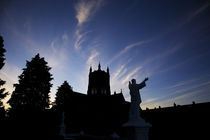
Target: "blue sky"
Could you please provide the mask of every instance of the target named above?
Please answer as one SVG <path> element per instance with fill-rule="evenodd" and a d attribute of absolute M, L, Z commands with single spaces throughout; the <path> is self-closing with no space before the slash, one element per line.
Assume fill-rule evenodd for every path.
<path fill-rule="evenodd" d="M 51 93 L 51 98 L 54 99 L 57 88 L 62 84 L 64 80 L 68 81 L 75 91 L 86 93 L 87 89 L 89 67 L 92 66 L 96 70 L 99 60 L 103 69 L 110 68 L 111 80 L 111 89 L 112 93 L 115 91 L 120 92 L 121 88 L 125 98 L 129 101 L 128 81 L 134 78 L 140 83 L 145 77 L 150 77 L 146 87 L 141 90 L 142 101 L 142 108 L 148 108 L 172 106 L 175 101 L 178 104 L 189 104 L 193 101 L 198 102 L 206 102 L 210 101 L 210 24 L 210 2 L 206 0 L 169 0 L 171 1 L 163 0 L 158 1 L 154 0 L 70 0 L 21 0 L 11 1 L 3 0 L 0 4 L 0 33 L 4 38 L 4 43 L 6 51 L 6 63 L 0 74 L 1 78 L 7 81 L 5 86 L 10 93 L 14 90 L 12 85 L 17 82 L 19 76 L 22 72 L 22 68 L 25 68 L 26 60 L 31 60 L 38 52 L 48 63 L 54 78 Z"/>

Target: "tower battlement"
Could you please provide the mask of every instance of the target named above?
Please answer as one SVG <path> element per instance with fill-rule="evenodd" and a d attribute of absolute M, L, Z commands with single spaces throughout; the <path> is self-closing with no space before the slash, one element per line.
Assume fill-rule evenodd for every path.
<path fill-rule="evenodd" d="M 90 67 L 89 78 L 88 89 L 87 94 L 90 95 L 99 95 L 97 96 L 103 95 L 101 96 L 111 95 L 110 88 L 110 78 L 109 69 L 107 66 L 107 71 L 101 70 L 101 66 L 99 62 L 98 69 L 99 70 L 92 71 L 92 67 Z"/>

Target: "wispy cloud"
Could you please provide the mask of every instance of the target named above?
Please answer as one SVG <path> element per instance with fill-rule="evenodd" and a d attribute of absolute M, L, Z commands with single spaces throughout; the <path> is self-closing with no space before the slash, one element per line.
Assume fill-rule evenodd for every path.
<path fill-rule="evenodd" d="M 76 50 L 80 50 L 82 46 L 82 42 L 83 44 L 86 39 L 86 35 L 91 31 L 81 32 L 81 29 L 77 28 L 75 32 L 75 37 L 76 37 L 74 45 L 74 47 Z"/>
<path fill-rule="evenodd" d="M 203 93 L 203 92 L 208 90 L 205 89 L 197 89 L 199 90 L 194 90 L 183 95 L 178 96 L 172 99 L 166 100 L 169 101 L 173 100 L 174 102 L 178 101 L 182 99 L 189 99 L 189 97 L 194 95 Z M 206 89 L 210 89 L 209 87 Z"/>
<path fill-rule="evenodd" d="M 56 38 L 55 40 L 52 40 L 51 43 L 50 47 L 45 49 L 40 49 L 40 54 L 44 56 L 49 64 L 53 69 L 62 69 L 64 67 L 67 60 L 67 56 L 68 56 L 67 52 L 67 48 L 66 48 L 63 46 L 58 46 Z"/>
<path fill-rule="evenodd" d="M 171 91 L 170 92 L 166 89 L 161 91 L 163 92 L 163 94 L 162 96 L 154 97 L 147 100 L 142 103 L 142 107 L 144 108 L 148 107 L 150 108 L 160 106 L 169 106 L 173 104 L 174 102 L 186 104 L 187 102 L 191 102 L 197 98 L 193 98 L 193 96 L 197 95 L 198 93 L 201 94 L 209 91 L 210 81 L 203 81 L 205 82 L 200 81 L 201 77 L 200 77 L 193 79 L 180 82 L 180 84 L 177 84 L 170 86 Z M 178 88 L 178 89 L 176 88 L 177 86 Z M 164 94 L 167 93 L 169 94 Z M 193 82 L 195 83 L 192 83 Z M 184 100 L 185 99 L 187 100 Z"/>
<path fill-rule="evenodd" d="M 82 47 L 82 42 L 83 44 L 86 39 L 86 35 L 91 31 L 83 31 L 83 27 L 84 23 L 88 22 L 96 13 L 99 10 L 103 3 L 103 0 L 92 0 L 88 1 L 84 0 L 80 0 L 77 4 L 76 2 L 75 8 L 76 12 L 77 26 L 75 30 L 75 41 L 74 46 L 75 50 L 79 51 Z"/>
<path fill-rule="evenodd" d="M 112 79 L 118 79 L 120 74 L 124 73 L 128 70 L 125 68 L 125 64 L 121 65 L 116 71 L 117 72 L 113 72 L 115 73 L 113 74 Z"/>
<path fill-rule="evenodd" d="M 120 65 L 115 69 L 113 73 L 111 73 L 110 81 L 111 87 L 112 92 L 116 91 L 118 92 L 122 89 L 125 96 L 127 96 L 128 92 L 127 83 L 125 82 L 126 83 L 122 83 L 122 79 L 123 81 L 128 74 L 129 74 L 128 69 L 129 69 L 128 65 L 131 60 L 132 59 L 130 59 L 126 61 L 121 65 Z"/>
<path fill-rule="evenodd" d="M 94 70 L 95 68 L 95 67 L 98 63 L 99 61 L 100 53 L 97 49 L 93 48 L 91 48 L 90 53 L 86 53 L 84 57 L 84 63 L 83 63 L 84 65 L 82 66 L 83 68 L 79 70 L 76 74 L 77 79 L 74 80 L 80 85 L 77 86 L 79 91 L 79 92 L 86 93 L 88 84 L 88 78 L 89 70 L 90 66 L 92 66 Z"/>
<path fill-rule="evenodd" d="M 155 104 L 153 103 L 159 99 L 159 97 L 153 97 L 155 98 L 151 98 L 146 100 L 142 102 L 141 106 L 143 106 L 147 107 L 151 104 Z"/>
<path fill-rule="evenodd" d="M 75 6 L 76 14 L 76 18 L 78 22 L 78 26 L 80 26 L 84 23 L 90 20 L 90 19 L 102 5 L 103 4 L 103 0 L 87 0 L 89 1 L 84 0 L 80 0 Z"/>
<path fill-rule="evenodd" d="M 208 8 L 209 8 L 210 4 L 210 2 L 206 2 L 208 3 L 205 3 L 195 11 L 191 13 L 188 17 L 184 22 L 184 23 L 188 23 L 189 22 L 202 13 Z"/>
<path fill-rule="evenodd" d="M 36 55 L 34 54 L 40 53 L 41 57 L 44 57 L 47 62 L 48 62 L 49 66 L 56 70 L 62 69 L 67 61 L 68 54 L 66 53 L 68 52 L 67 49 L 69 49 L 65 47 L 66 41 L 68 41 L 68 35 L 66 34 L 62 34 L 64 35 L 60 35 L 60 37 L 56 38 L 51 40 L 49 44 L 43 44 L 39 43 L 36 41 L 32 39 L 27 36 L 23 36 L 22 40 L 23 44 L 24 48 L 25 46 L 25 51 L 29 52 L 32 55 Z"/>
<path fill-rule="evenodd" d="M 139 66 L 137 67 L 132 71 L 128 74 L 127 75 L 122 81 L 121 83 L 124 84 L 133 78 L 134 78 L 136 73 L 140 71 L 139 70 L 143 67 Z"/>
<path fill-rule="evenodd" d="M 183 104 L 192 103 L 190 102 L 195 101 L 199 99 L 199 97 L 203 96 L 202 97 L 202 98 L 205 97 L 209 97 L 207 98 L 206 99 L 207 101 L 210 96 L 208 92 L 209 92 L 210 88 L 209 85 L 208 87 L 200 89 L 194 90 L 190 92 L 184 93 L 186 94 L 177 95 L 176 97 L 165 100 L 158 102 L 157 102 L 154 104 L 153 103 L 153 107 L 155 105 L 158 106 L 156 105 L 166 106 L 164 107 L 172 105 L 174 103 L 179 104 Z"/>
<path fill-rule="evenodd" d="M 88 66 L 93 65 L 95 65 L 97 63 L 99 62 L 96 62 L 95 58 L 98 57 L 100 53 L 98 51 L 94 50 L 93 50 L 88 58 L 86 63 Z"/>
<path fill-rule="evenodd" d="M 205 3 L 197 9 L 195 11 L 191 11 L 190 14 L 187 15 L 183 17 L 183 20 L 179 23 L 175 25 L 171 28 L 170 28 L 165 32 L 162 34 L 167 35 L 169 33 L 170 33 L 176 30 L 181 28 L 192 21 L 200 15 L 209 8 L 210 4 L 209 2 L 207 2 Z"/>
<path fill-rule="evenodd" d="M 195 89 L 200 88 L 206 86 L 210 86 L 210 81 L 208 81 L 206 82 L 200 83 L 187 88 L 180 89 L 174 90 L 176 91 L 172 93 L 174 94 L 181 93 L 194 90 Z"/>
<path fill-rule="evenodd" d="M 155 53 L 155 54 L 146 59 L 142 62 L 141 63 L 142 67 L 144 68 L 148 68 L 148 76 L 151 76 L 158 73 L 158 72 L 163 71 L 167 69 L 167 67 L 159 67 L 162 66 L 160 65 L 165 63 L 165 60 L 170 60 L 168 59 L 180 50 L 180 49 L 184 47 L 184 43 L 183 42 L 181 43 L 176 44 L 173 46 L 169 47 L 163 51 Z"/>
<path fill-rule="evenodd" d="M 163 89 L 174 89 L 179 88 L 184 86 L 188 86 L 189 85 L 200 81 L 210 76 L 210 75 L 203 75 L 192 79 L 181 81 L 169 86 L 166 88 Z"/>
<path fill-rule="evenodd" d="M 126 46 L 110 60 L 109 63 L 110 64 L 117 59 L 121 57 L 125 54 L 127 53 L 132 49 L 136 47 L 138 47 L 142 45 L 150 42 L 152 40 L 144 40 L 146 41 L 141 41 L 130 44 Z"/>
<path fill-rule="evenodd" d="M 127 86 L 126 84 L 128 83 L 126 83 L 122 84 L 121 81 L 122 81 L 121 77 L 122 74 L 125 74 L 126 76 L 127 68 L 125 68 L 125 65 L 123 65 L 119 67 L 114 71 L 113 76 L 112 75 L 110 81 L 112 93 L 115 91 L 118 92 L 120 92 L 121 88 L 123 91 L 124 95 L 127 95 L 128 91 Z M 123 76 L 122 76 L 123 79 L 125 77 Z"/>
<path fill-rule="evenodd" d="M 68 34 L 64 33 L 62 36 L 62 38 L 63 42 L 64 42 L 68 41 L 69 37 L 68 38 Z"/>

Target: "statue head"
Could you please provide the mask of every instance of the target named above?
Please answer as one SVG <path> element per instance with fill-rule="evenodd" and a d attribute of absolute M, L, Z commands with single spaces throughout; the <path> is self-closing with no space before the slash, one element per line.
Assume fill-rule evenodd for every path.
<path fill-rule="evenodd" d="M 136 80 L 134 79 L 130 80 L 132 81 L 132 84 L 136 84 Z"/>

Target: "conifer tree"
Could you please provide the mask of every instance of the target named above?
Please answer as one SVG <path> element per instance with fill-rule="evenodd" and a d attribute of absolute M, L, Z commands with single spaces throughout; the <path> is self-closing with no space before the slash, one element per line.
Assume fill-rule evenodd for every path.
<path fill-rule="evenodd" d="M 0 79 L 0 118 L 4 117 L 5 115 L 5 110 L 3 105 L 3 101 L 2 101 L 8 94 L 8 92 L 5 92 L 5 88 L 1 88 L 5 83 L 6 82 Z M 4 41 L 1 35 L 0 37 L 0 69 L 2 69 L 2 67 L 3 67 L 5 63 L 3 62 L 5 61 L 4 54 L 6 51 L 4 48 L 4 43 L 3 43 Z"/>
<path fill-rule="evenodd" d="M 65 82 L 59 87 L 58 88 L 56 95 L 55 105 L 58 110 L 63 110 L 65 106 L 66 102 L 69 102 L 67 101 L 71 98 L 70 97 L 73 93 L 72 87 L 71 87 L 67 81 L 63 81 Z"/>
<path fill-rule="evenodd" d="M 50 89 L 52 85 L 50 82 L 53 78 L 49 71 L 51 68 L 47 66 L 47 62 L 43 59 L 45 58 L 40 58 L 39 54 L 37 54 L 31 61 L 27 61 L 26 66 L 26 68 L 24 68 L 22 73 L 19 77 L 19 82 L 18 84 L 14 84 L 15 89 L 12 94 L 10 100 L 7 102 L 9 103 L 11 107 L 10 111 L 13 113 L 23 112 L 32 111 L 43 111 L 47 108 L 48 108 L 50 103 L 49 99 L 49 95 Z"/>
<path fill-rule="evenodd" d="M 4 41 L 2 36 L 0 36 L 0 70 L 4 65 L 5 64 L 4 61 L 5 61 L 4 54 L 6 51 L 4 48 Z"/>

